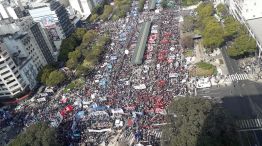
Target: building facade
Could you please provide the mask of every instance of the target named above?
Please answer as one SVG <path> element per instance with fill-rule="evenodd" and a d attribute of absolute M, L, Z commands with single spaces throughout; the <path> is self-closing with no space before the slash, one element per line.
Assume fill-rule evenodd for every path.
<path fill-rule="evenodd" d="M 67 11 L 63 5 L 56 1 L 52 1 L 51 3 L 45 3 L 40 6 L 35 7 L 35 6 L 30 7 L 29 12 L 33 19 L 35 21 L 40 23 L 41 27 L 45 29 L 45 30 L 48 34 L 49 38 L 53 41 L 55 46 L 58 50 L 60 49 L 61 41 L 65 38 L 69 36 L 74 30 L 74 27 L 71 22 L 69 18 L 69 15 Z"/>
<path fill-rule="evenodd" d="M 92 0 L 69 0 L 70 5 L 76 13 L 77 14 L 79 14 L 83 20 L 84 19 L 85 19 L 90 16 L 93 8 L 94 8 L 94 4 Z"/>
<path fill-rule="evenodd" d="M 26 17 L 26 18 L 5 24 L 0 25 L 0 88 L 0 98 L 8 98 L 13 97 L 18 94 L 26 90 L 30 90 L 34 88 L 37 84 L 36 78 L 38 73 L 42 68 L 44 66 L 54 61 L 53 53 L 54 49 L 53 49 L 50 41 L 46 36 L 42 28 L 39 23 L 34 22 L 31 17 Z"/>

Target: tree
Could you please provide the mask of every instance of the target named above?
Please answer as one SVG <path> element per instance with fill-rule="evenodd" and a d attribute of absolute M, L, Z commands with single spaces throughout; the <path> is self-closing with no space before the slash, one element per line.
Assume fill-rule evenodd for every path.
<path fill-rule="evenodd" d="M 163 131 L 162 140 L 162 145 L 177 146 L 239 146 L 237 135 L 234 123 L 231 117 L 225 111 L 222 106 L 215 103 L 210 100 L 201 98 L 193 97 L 182 97 L 173 101 L 168 108 L 168 122 L 172 124 L 166 126 Z"/>
<path fill-rule="evenodd" d="M 84 65 L 79 65 L 76 69 L 76 74 L 79 78 L 79 76 L 83 76 L 87 75 L 89 70 L 87 69 L 89 68 L 82 66 Z"/>
<path fill-rule="evenodd" d="M 99 15 L 99 18 L 104 21 L 107 20 L 108 20 L 108 19 L 110 15 L 113 11 L 113 7 L 110 5 L 106 5 L 105 4 L 103 13 L 100 17 Z"/>
<path fill-rule="evenodd" d="M 77 59 L 73 58 L 71 59 L 69 59 L 66 63 L 66 67 L 68 67 L 70 69 L 75 69 L 77 67 L 78 63 Z"/>
<path fill-rule="evenodd" d="M 81 52 L 80 48 L 77 47 L 76 49 L 68 54 L 68 58 L 71 59 L 76 59 L 76 60 L 80 58 L 81 56 Z"/>
<path fill-rule="evenodd" d="M 54 128 L 50 128 L 47 123 L 36 123 L 38 124 L 31 125 L 31 126 L 27 128 L 25 132 L 19 134 L 15 139 L 10 142 L 9 146 L 57 146 L 64 145 L 57 141 L 57 134 L 55 129 Z"/>
<path fill-rule="evenodd" d="M 49 76 L 46 82 L 48 86 L 55 86 L 61 83 L 65 80 L 65 74 L 63 72 L 56 70 L 54 71 L 52 71 Z"/>
<path fill-rule="evenodd" d="M 82 41 L 82 39 L 83 37 L 86 32 L 87 32 L 86 29 L 82 28 L 77 28 L 73 34 L 73 37 L 77 40 L 80 45 Z"/>
<path fill-rule="evenodd" d="M 237 58 L 247 55 L 250 53 L 254 53 L 256 50 L 256 42 L 253 38 L 246 34 L 245 35 L 241 35 L 237 38 L 235 40 L 232 45 L 227 51 L 227 52 L 230 57 Z"/>
<path fill-rule="evenodd" d="M 76 39 L 74 38 L 76 37 L 71 36 L 67 38 L 63 40 L 62 40 L 60 52 L 58 58 L 59 61 L 63 61 L 63 62 L 67 60 L 68 58 L 68 53 L 74 50 L 76 46 L 78 46 L 79 45 Z"/>
<path fill-rule="evenodd" d="M 55 71 L 55 67 L 51 65 L 48 65 L 44 66 L 41 70 L 38 75 L 37 80 L 44 84 L 46 84 L 46 80 L 47 80 L 50 74 L 54 69 Z"/>
<path fill-rule="evenodd" d="M 228 10 L 226 6 L 224 4 L 220 3 L 221 4 L 217 5 L 216 10 L 217 8 L 217 12 L 220 16 L 221 17 L 223 18 L 229 15 Z"/>
<path fill-rule="evenodd" d="M 181 44 L 183 48 L 193 48 L 194 46 L 194 42 L 192 36 L 193 35 L 186 35 L 182 37 L 181 40 Z"/>
<path fill-rule="evenodd" d="M 201 3 L 197 8 L 196 10 L 198 14 L 199 17 L 202 18 L 208 17 L 213 15 L 214 13 L 214 8 L 212 3 Z"/>
<path fill-rule="evenodd" d="M 235 38 L 236 36 L 237 38 L 237 36 L 240 31 L 241 27 L 240 23 L 231 16 L 230 16 L 226 18 L 225 17 L 224 24 L 224 30 L 225 34 L 224 35 L 227 40 L 231 40 Z"/>
<path fill-rule="evenodd" d="M 186 16 L 185 18 L 184 16 L 183 27 L 183 31 L 188 32 L 189 32 L 193 31 L 194 27 L 194 18 L 191 16 Z"/>
<path fill-rule="evenodd" d="M 202 35 L 203 35 L 203 42 L 204 46 L 211 49 L 211 51 L 215 48 L 220 47 L 224 42 L 224 32 L 222 27 L 218 22 L 214 21 L 215 22 L 212 21 L 208 22 L 205 26 L 205 28 Z"/>
<path fill-rule="evenodd" d="M 95 30 L 90 30 L 86 32 L 83 37 L 82 43 L 88 44 L 94 40 L 92 39 L 95 39 L 98 34 L 97 33 Z"/>
<path fill-rule="evenodd" d="M 97 14 L 92 14 L 91 18 L 90 16 L 90 21 L 93 22 L 94 22 L 98 19 L 99 15 Z"/>

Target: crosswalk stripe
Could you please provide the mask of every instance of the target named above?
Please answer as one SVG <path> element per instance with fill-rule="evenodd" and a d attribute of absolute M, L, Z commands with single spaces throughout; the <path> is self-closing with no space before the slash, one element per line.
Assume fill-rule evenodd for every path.
<path fill-rule="evenodd" d="M 242 74 L 232 74 L 228 75 L 227 79 L 233 81 L 243 80 L 247 80 L 249 78 L 248 74 L 244 73 Z"/>

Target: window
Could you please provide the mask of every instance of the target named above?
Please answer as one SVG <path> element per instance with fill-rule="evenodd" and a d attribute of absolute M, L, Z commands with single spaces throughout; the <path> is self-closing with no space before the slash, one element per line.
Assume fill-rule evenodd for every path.
<path fill-rule="evenodd" d="M 12 80 L 6 83 L 9 84 L 15 81 L 15 79 Z"/>
<path fill-rule="evenodd" d="M 9 70 L 6 71 L 1 74 L 2 75 L 4 75 L 10 72 Z"/>
<path fill-rule="evenodd" d="M 8 76 L 3 79 L 6 80 L 9 78 L 13 76 L 11 75 Z"/>
<path fill-rule="evenodd" d="M 11 89 L 17 86 L 19 84 L 17 83 L 11 86 L 10 87 Z"/>
<path fill-rule="evenodd" d="M 11 92 L 15 93 L 22 90 L 20 89 L 22 88 L 18 88 L 14 90 Z"/>
<path fill-rule="evenodd" d="M 8 67 L 6 66 L 4 66 L 0 68 L 0 70 L 2 70 Z"/>

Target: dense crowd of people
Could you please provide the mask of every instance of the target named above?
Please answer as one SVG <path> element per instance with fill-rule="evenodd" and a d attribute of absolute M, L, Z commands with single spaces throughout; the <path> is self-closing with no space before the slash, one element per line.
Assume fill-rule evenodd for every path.
<path fill-rule="evenodd" d="M 52 127 L 58 127 L 61 140 L 65 140 L 69 143 L 75 142 L 80 143 L 97 145 L 103 142 L 108 145 L 117 134 L 117 141 L 131 144 L 142 142 L 147 142 L 153 144 L 161 138 L 161 131 L 160 126 L 166 123 L 165 119 L 166 111 L 165 109 L 170 103 L 175 96 L 182 96 L 187 94 L 189 90 L 187 86 L 189 79 L 188 69 L 187 63 L 183 55 L 184 50 L 179 44 L 180 35 L 179 26 L 180 12 L 178 6 L 172 9 L 162 9 L 157 2 L 157 10 L 144 10 L 141 14 L 137 10 L 138 1 L 133 1 L 131 10 L 126 18 L 121 19 L 117 21 L 109 21 L 101 24 L 99 27 L 99 32 L 109 32 L 111 39 L 111 44 L 109 45 L 103 61 L 95 69 L 95 74 L 91 77 L 86 78 L 85 84 L 82 89 L 74 89 L 65 94 L 59 90 L 46 101 L 40 102 L 34 102 L 28 101 L 18 108 L 15 123 L 21 126 L 28 126 L 33 123 L 41 121 L 48 121 Z M 134 53 L 141 31 L 142 22 L 151 21 L 152 23 L 148 39 L 142 65 L 137 65 L 132 63 Z"/>

